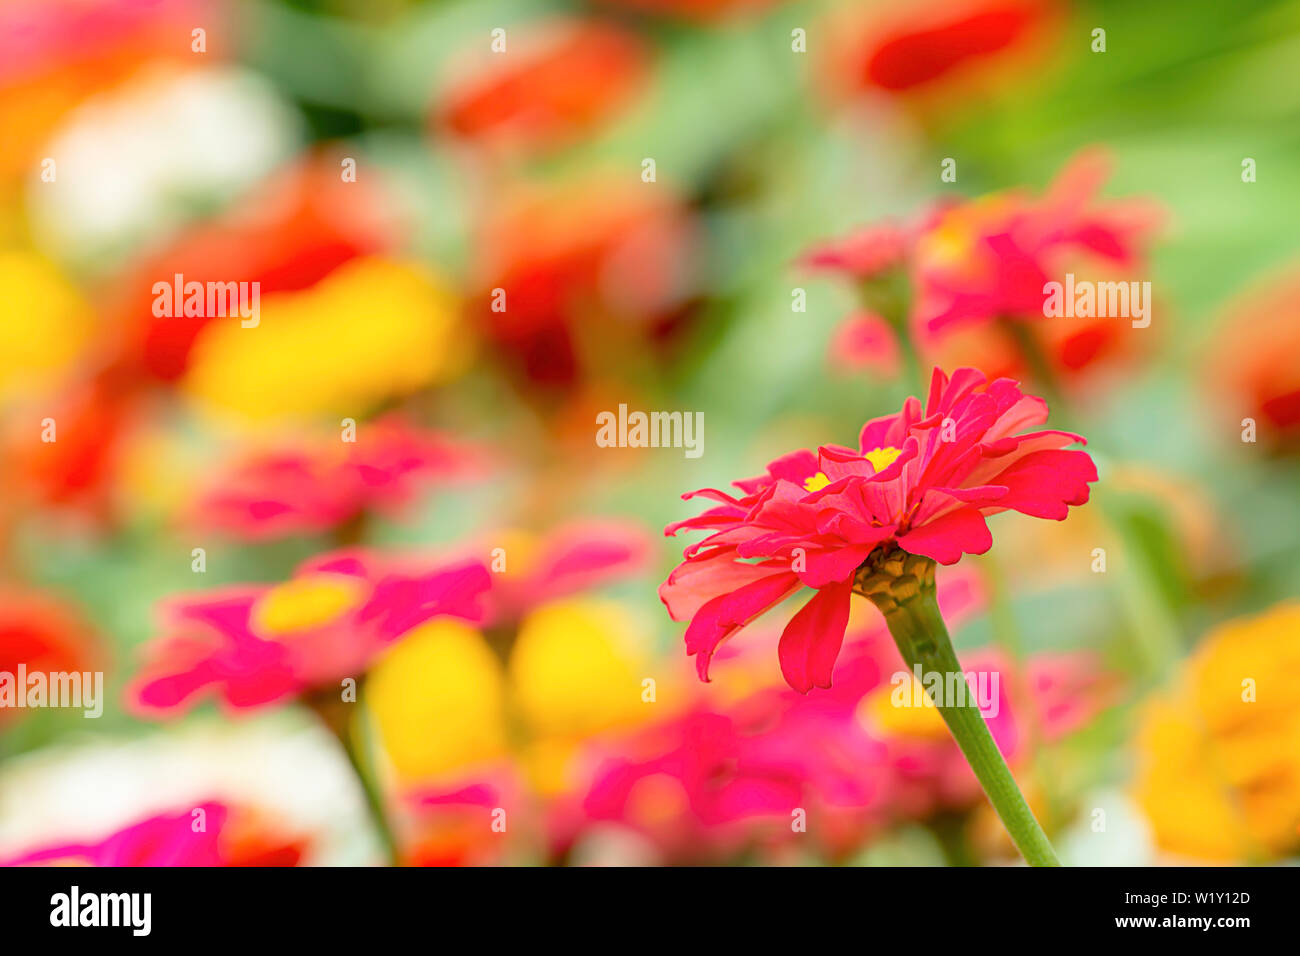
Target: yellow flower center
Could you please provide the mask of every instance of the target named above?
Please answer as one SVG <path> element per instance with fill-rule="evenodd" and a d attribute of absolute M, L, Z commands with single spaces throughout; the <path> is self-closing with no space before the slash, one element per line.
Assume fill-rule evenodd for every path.
<path fill-rule="evenodd" d="M 359 597 L 359 584 L 348 577 L 332 574 L 320 574 L 301 577 L 277 586 L 264 595 L 256 604 L 253 611 L 253 621 L 256 631 L 266 635 L 281 635 L 303 630 L 330 622 L 356 603 Z"/>
<path fill-rule="evenodd" d="M 901 454 L 901 449 L 889 446 L 874 449 L 864 456 L 870 462 L 877 473 L 883 471 L 893 464 Z"/>
<path fill-rule="evenodd" d="M 880 473 L 894 463 L 901 454 L 901 449 L 889 446 L 874 449 L 864 455 L 876 473 Z M 824 472 L 820 471 L 804 480 L 803 486 L 807 492 L 816 492 L 831 484 L 831 480 Z"/>
<path fill-rule="evenodd" d="M 830 484 L 830 480 L 825 473 L 820 471 L 805 480 L 804 485 L 805 490 L 809 492 L 814 492 L 820 490 Z"/>

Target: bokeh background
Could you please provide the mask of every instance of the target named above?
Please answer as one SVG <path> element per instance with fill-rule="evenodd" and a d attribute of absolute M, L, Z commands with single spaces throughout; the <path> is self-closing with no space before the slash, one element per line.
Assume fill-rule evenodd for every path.
<path fill-rule="evenodd" d="M 927 363 L 971 363 L 1052 390 L 1053 420 L 1085 435 L 1102 474 L 1091 503 L 1060 524 L 1005 515 L 994 522 L 995 550 L 958 566 L 954 636 L 962 657 L 1000 669 L 1008 699 L 997 738 L 1067 863 L 1285 862 L 1300 851 L 1300 638 L 1300 337 L 1300 177 L 1300 8 L 1294 4 L 920 0 L 913 4 L 715 0 L 264 2 L 9 0 L 0 5 L 0 419 L 0 669 L 102 670 L 107 702 L 98 720 L 71 709 L 0 710 L 0 860 L 49 849 L 98 862 L 355 863 L 1008 863 L 1015 855 L 932 712 L 887 707 L 896 655 L 869 605 L 854 620 L 837 690 L 800 697 L 783 686 L 768 626 L 751 627 L 700 684 L 655 591 L 686 545 L 660 530 L 695 511 L 679 494 L 753 475 L 786 450 L 841 442 L 918 390 L 848 272 L 810 266 L 808 252 L 879 221 L 925 224 L 931 258 L 961 273 L 983 269 L 979 230 L 1019 203 L 1041 215 L 1071 169 L 1096 173 L 1097 203 L 1140 223 L 1129 262 L 1105 274 L 1152 283 L 1152 324 L 1032 322 L 1050 382 L 980 318 L 923 346 Z M 358 680 L 362 702 L 334 720 L 308 687 L 255 706 L 222 706 L 207 698 L 145 712 L 133 703 L 176 598 L 255 583 L 287 642 L 338 614 L 334 592 L 301 582 L 303 562 L 353 547 L 382 560 L 494 559 L 488 622 L 425 624 L 319 678 Z M 595 418 L 618 407 L 704 413 L 703 451 L 598 447 Z M 192 280 L 260 282 L 260 322 L 153 314 L 154 285 L 179 273 Z M 1087 272 L 1089 250 L 1063 245 L 1049 265 Z M 379 838 L 373 805 L 389 819 L 395 849 Z M 350 748 L 370 779 L 369 798 L 348 765 Z"/>

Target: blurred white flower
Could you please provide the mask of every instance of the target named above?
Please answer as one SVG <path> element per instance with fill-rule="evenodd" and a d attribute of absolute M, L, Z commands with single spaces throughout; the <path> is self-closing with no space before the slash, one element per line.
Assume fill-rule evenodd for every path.
<path fill-rule="evenodd" d="M 211 799 L 265 813 L 284 822 L 286 830 L 309 838 L 305 864 L 360 865 L 379 862 L 379 845 L 372 835 L 362 796 L 336 739 L 304 714 L 284 710 L 264 717 L 231 723 L 220 718 L 197 719 L 160 729 L 143 738 L 53 747 L 7 761 L 0 782 L 0 859 L 45 845 L 102 839 L 116 830 L 156 814 L 180 812 Z"/>
<path fill-rule="evenodd" d="M 1128 795 L 1119 790 L 1103 789 L 1088 794 L 1080 800 L 1081 811 L 1075 822 L 1056 838 L 1056 847 L 1063 863 L 1069 866 L 1150 866 L 1156 863 L 1153 841 L 1144 816 Z"/>
<path fill-rule="evenodd" d="M 184 72 L 162 67 L 147 71 L 123 85 L 91 99 L 73 112 L 46 146 L 43 155 L 54 160 L 54 181 L 44 181 L 38 168 L 27 188 L 28 206 L 36 239 L 51 256 L 96 271 L 115 267 L 145 244 L 159 239 L 197 215 L 227 203 L 293 153 L 301 137 L 300 118 L 264 78 L 246 69 L 225 66 Z"/>

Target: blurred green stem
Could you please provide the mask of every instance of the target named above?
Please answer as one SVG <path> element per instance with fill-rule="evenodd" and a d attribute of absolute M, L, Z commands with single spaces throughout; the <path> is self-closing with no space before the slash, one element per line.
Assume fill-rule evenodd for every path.
<path fill-rule="evenodd" d="M 923 365 L 910 327 L 912 291 L 907 273 L 904 269 L 896 269 L 884 276 L 862 283 L 859 290 L 859 297 L 865 309 L 884 320 L 896 337 L 903 367 L 902 371 L 905 395 L 919 394 L 924 399 L 928 382 L 923 376 Z"/>
<path fill-rule="evenodd" d="M 339 742 L 363 794 L 367 810 L 384 850 L 388 863 L 393 866 L 401 866 L 401 858 L 397 842 L 388 817 L 382 792 L 375 778 L 373 762 L 367 748 L 360 742 L 365 736 L 363 731 L 354 733 L 351 721 L 352 711 L 358 704 L 344 701 L 337 690 L 326 688 L 304 698 L 304 703 L 314 711 Z"/>
<path fill-rule="evenodd" d="M 1062 427 L 1062 421 L 1069 422 L 1070 415 L 1059 378 L 1030 326 L 1031 322 L 1003 316 L 997 322 L 1012 340 L 1028 368 L 1037 389 L 1046 400 L 1056 419 L 1056 427 Z"/>
<path fill-rule="evenodd" d="M 1024 645 L 1001 567 L 996 557 L 991 553 L 982 556 L 989 599 L 989 605 L 994 641 L 1007 655 L 1012 676 L 1011 700 L 1024 703 L 1026 733 L 1024 742 L 1045 806 L 1045 817 L 1050 824 L 1061 817 L 1061 802 L 1055 784 L 1058 776 L 1052 772 L 1047 748 L 1043 746 L 1043 729 L 1034 694 Z"/>

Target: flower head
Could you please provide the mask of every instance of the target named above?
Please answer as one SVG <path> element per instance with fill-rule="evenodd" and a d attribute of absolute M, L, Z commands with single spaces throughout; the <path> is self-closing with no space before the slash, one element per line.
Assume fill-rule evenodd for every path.
<path fill-rule="evenodd" d="M 913 257 L 917 295 L 915 322 L 927 332 L 937 332 L 955 323 L 1001 319 L 1043 320 L 1044 284 L 1064 276 L 1065 269 L 1081 262 L 1130 267 L 1141 261 L 1147 239 L 1158 219 L 1157 211 L 1142 200 L 1128 199 L 1104 204 L 1094 198 L 1109 175 L 1111 162 L 1103 150 L 1089 149 L 1072 158 L 1040 198 L 1018 190 L 998 193 L 939 209 L 918 240 Z"/>
<path fill-rule="evenodd" d="M 266 705 L 347 677 L 359 678 L 381 651 L 420 624 L 443 615 L 477 622 L 483 614 L 480 598 L 489 585 L 489 571 L 481 563 L 465 562 L 429 570 L 412 570 L 358 552 L 325 555 L 303 565 L 289 581 L 277 586 L 253 585 L 176 599 L 163 609 L 168 635 L 147 650 L 147 662 L 128 696 L 133 707 L 150 714 L 179 712 L 205 693 L 215 694 L 230 708 L 241 709 Z"/>
<path fill-rule="evenodd" d="M 480 221 L 470 312 L 517 372 L 536 384 L 567 388 L 589 377 L 597 367 L 581 332 L 630 334 L 635 342 L 648 341 L 689 302 L 697 283 L 692 261 L 700 238 L 697 222 L 682 200 L 666 187 L 643 191 L 600 168 L 548 182 L 523 181 L 495 192 Z M 604 371 L 611 353 L 603 352 L 599 368 Z"/>
<path fill-rule="evenodd" d="M 914 236 L 913 231 L 889 222 L 865 227 L 836 240 L 819 244 L 806 251 L 801 260 L 803 265 L 809 269 L 834 272 L 858 280 L 873 280 L 890 270 L 904 266 L 907 262 Z"/>
<path fill-rule="evenodd" d="M 1065 447 L 1084 439 L 1072 433 L 1049 430 L 1025 431 L 1047 421 L 1047 404 L 1005 378 L 989 383 L 981 372 L 966 367 L 949 376 L 935 369 L 926 406 L 909 397 L 901 413 L 869 421 L 861 430 L 858 450 L 833 445 L 794 452 L 771 463 L 764 476 L 736 482 L 738 497 L 712 488 L 690 493 L 719 503 L 699 516 L 668 526 L 666 535 L 684 528 L 710 529 L 710 536 L 684 550 L 684 559 L 659 590 L 672 618 L 690 621 L 685 639 L 702 679 L 707 679 L 709 661 L 719 645 L 760 615 L 807 586 L 818 591 L 786 626 L 778 650 L 785 679 L 799 691 L 828 686 L 846 626 L 855 578 L 874 553 L 900 550 L 945 564 L 988 550 L 992 542 L 985 516 L 1007 510 L 1060 521 L 1071 506 L 1085 503 L 1097 472 L 1088 454 Z"/>
<path fill-rule="evenodd" d="M 478 463 L 474 453 L 437 433 L 415 427 L 400 418 L 389 418 L 365 426 L 355 443 L 343 444 L 336 437 L 297 448 L 254 454 L 218 476 L 196 507 L 201 523 L 245 539 L 265 539 L 330 530 L 373 509 L 393 511 L 410 501 L 422 485 L 472 473 Z"/>

